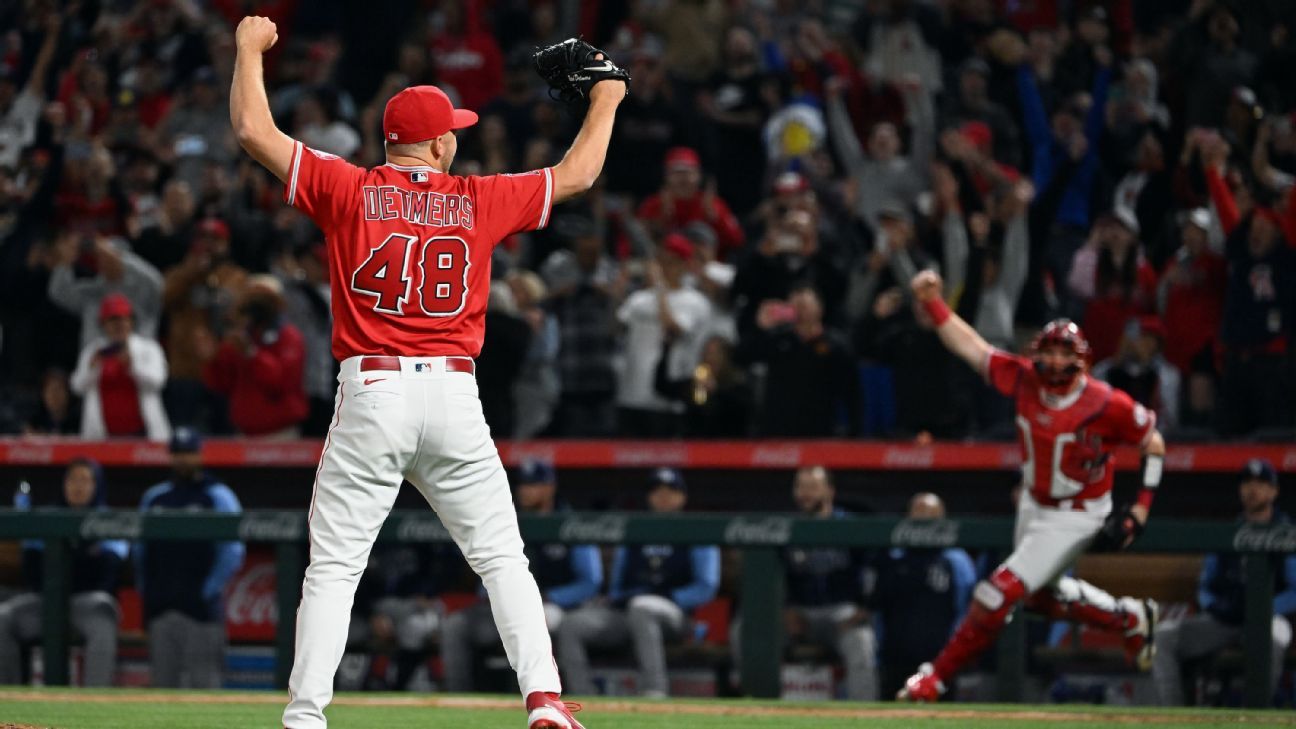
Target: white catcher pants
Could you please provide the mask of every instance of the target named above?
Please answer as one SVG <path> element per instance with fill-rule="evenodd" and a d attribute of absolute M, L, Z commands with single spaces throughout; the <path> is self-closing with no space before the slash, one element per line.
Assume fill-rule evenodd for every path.
<path fill-rule="evenodd" d="M 540 593 L 529 570 L 506 475 L 483 416 L 476 381 L 472 374 L 446 371 L 444 357 L 401 357 L 401 371 L 360 370 L 360 356 L 342 362 L 334 418 L 318 468 L 309 519 L 310 552 L 297 619 L 295 659 L 289 683 L 290 701 L 283 715 L 285 729 L 317 729 L 327 726 L 323 712 L 333 695 L 333 680 L 344 651 L 354 593 L 378 531 L 391 510 L 403 478 L 411 482 L 429 502 L 485 586 L 508 659 L 516 671 L 523 696 L 535 691 L 561 691 Z"/>

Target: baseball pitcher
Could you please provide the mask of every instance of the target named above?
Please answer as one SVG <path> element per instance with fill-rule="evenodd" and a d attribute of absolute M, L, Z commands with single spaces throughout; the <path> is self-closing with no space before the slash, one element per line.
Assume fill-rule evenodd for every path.
<path fill-rule="evenodd" d="M 949 681 L 993 642 L 1018 602 L 1054 620 L 1065 620 L 1123 634 L 1126 655 L 1143 670 L 1150 668 L 1157 611 L 1154 601 L 1115 597 L 1087 583 L 1063 574 L 1089 548 L 1122 549 L 1140 534 L 1161 478 L 1165 444 L 1155 425 L 1155 415 L 1123 392 L 1086 376 L 1088 344 L 1078 326 L 1068 320 L 1051 321 L 1036 337 L 1029 360 L 994 348 L 963 320 L 951 312 L 942 297 L 940 277 L 934 271 L 922 271 L 911 282 L 915 298 L 935 326 L 942 343 L 981 374 L 999 392 L 1014 399 L 1023 460 L 1022 479 L 1013 553 L 988 579 L 975 586 L 971 607 L 939 655 L 930 663 L 924 663 L 899 692 L 900 700 L 935 701 L 945 692 Z M 1123 444 L 1139 446 L 1143 457 L 1142 485 L 1137 502 L 1113 513 L 1111 491 L 1114 472 L 1113 447 Z"/>
<path fill-rule="evenodd" d="M 455 131 L 476 123 L 476 113 L 456 108 L 442 91 L 429 85 L 406 88 L 388 101 L 382 122 L 387 164 L 365 170 L 289 138 L 273 124 L 263 80 L 262 56 L 277 41 L 276 25 L 264 17 L 245 17 L 236 30 L 237 52 L 231 98 L 231 121 L 240 145 L 284 183 L 284 201 L 309 215 L 325 233 L 332 284 L 333 354 L 341 362 L 335 412 L 318 468 L 309 515 L 310 558 L 297 617 L 297 640 L 285 729 L 325 728 L 324 709 L 332 697 L 333 678 L 343 653 L 354 592 L 376 536 L 405 479 L 422 492 L 485 585 L 510 664 L 517 673 L 531 729 L 583 729 L 563 703 L 541 599 L 525 558 L 506 475 L 482 414 L 473 363 L 482 345 L 493 246 L 512 233 L 545 227 L 552 205 L 587 191 L 602 169 L 617 107 L 627 93 L 629 76 L 593 47 L 573 39 L 537 52 L 535 65 L 561 99 L 586 109 L 583 125 L 565 158 L 553 167 L 515 175 L 460 177 L 448 174 L 457 150 Z"/>

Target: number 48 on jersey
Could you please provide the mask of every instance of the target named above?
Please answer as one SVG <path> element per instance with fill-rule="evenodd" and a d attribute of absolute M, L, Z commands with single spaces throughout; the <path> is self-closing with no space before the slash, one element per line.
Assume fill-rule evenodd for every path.
<path fill-rule="evenodd" d="M 451 236 L 435 236 L 420 242 L 415 236 L 393 233 L 371 251 L 368 257 L 353 273 L 350 288 L 357 293 L 374 297 L 374 311 L 405 316 L 412 296 L 416 296 L 419 309 L 425 315 L 437 317 L 454 316 L 462 311 L 468 295 L 468 245 L 462 238 Z"/>

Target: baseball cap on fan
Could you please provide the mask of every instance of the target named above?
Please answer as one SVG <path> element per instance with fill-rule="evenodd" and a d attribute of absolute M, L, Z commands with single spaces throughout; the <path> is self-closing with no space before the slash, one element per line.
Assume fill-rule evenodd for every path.
<path fill-rule="evenodd" d="M 436 86 L 423 85 L 405 88 L 387 102 L 383 118 L 384 139 L 389 142 L 401 144 L 415 143 L 439 137 L 448 131 L 470 127 L 478 121 L 478 115 L 473 111 L 455 108 L 447 95 Z"/>

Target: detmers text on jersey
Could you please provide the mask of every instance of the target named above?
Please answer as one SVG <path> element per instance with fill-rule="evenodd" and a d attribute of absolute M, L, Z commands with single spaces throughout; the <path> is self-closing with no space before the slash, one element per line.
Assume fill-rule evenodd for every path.
<path fill-rule="evenodd" d="M 366 186 L 362 187 L 365 219 L 372 221 L 386 221 L 400 219 L 416 225 L 439 227 L 460 227 L 470 231 L 473 227 L 473 202 L 470 196 L 429 191 L 415 191 L 391 185 L 378 186 Z"/>

